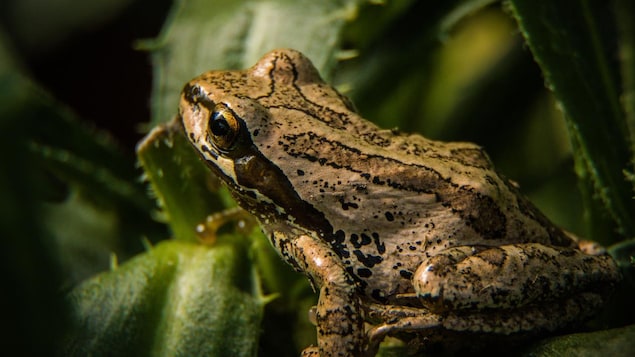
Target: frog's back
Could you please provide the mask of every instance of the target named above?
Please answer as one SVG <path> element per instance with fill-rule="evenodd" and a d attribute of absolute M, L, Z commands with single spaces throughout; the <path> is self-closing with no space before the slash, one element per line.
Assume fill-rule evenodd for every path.
<path fill-rule="evenodd" d="M 477 245 L 499 246 L 503 244 L 534 242 L 557 246 L 573 246 L 574 242 L 551 223 L 520 195 L 515 187 L 496 173 L 488 157 L 479 146 L 469 143 L 447 143 L 430 140 L 415 134 L 409 135 L 381 129 L 359 116 L 349 100 L 323 81 L 309 61 L 298 52 L 285 50 L 270 53 L 253 67 L 243 71 L 211 72 L 196 79 L 184 90 L 185 100 L 194 103 L 197 95 L 213 102 L 225 102 L 235 113 L 253 113 L 240 116 L 259 155 L 275 173 L 277 187 L 266 187 L 255 178 L 248 181 L 265 189 L 260 194 L 279 206 L 267 219 L 302 230 L 328 242 L 352 274 L 361 280 L 372 275 L 374 283 L 385 282 L 390 286 L 368 286 L 369 289 L 390 293 L 411 291 L 410 278 L 422 260 L 450 247 Z"/>
<path fill-rule="evenodd" d="M 515 187 L 495 171 L 490 160 L 482 148 L 472 143 L 433 141 L 416 134 L 404 134 L 382 129 L 360 117 L 351 107 L 346 99 L 329 86 L 321 82 L 291 86 L 296 95 L 287 94 L 282 98 L 259 98 L 260 102 L 273 114 L 268 122 L 258 127 L 259 136 L 258 145 L 275 164 L 286 169 L 296 192 L 305 200 L 316 206 L 332 222 L 340 220 L 342 225 L 356 223 L 386 231 L 389 225 L 395 232 L 405 229 L 427 232 L 426 224 L 437 227 L 436 232 L 445 232 L 448 225 L 457 233 L 457 239 L 468 243 L 470 235 L 479 243 L 486 237 L 497 245 L 500 240 L 515 242 L 562 240 L 563 236 L 556 227 L 551 233 L 543 230 L 546 219 L 518 193 Z"/>
<path fill-rule="evenodd" d="M 496 173 L 488 157 L 480 147 L 471 143 L 433 141 L 416 134 L 408 135 L 381 129 L 358 115 L 349 100 L 322 80 L 310 61 L 299 52 L 291 50 L 277 50 L 266 55 L 255 65 L 247 70 L 210 72 L 194 80 L 197 84 L 206 83 L 205 90 L 213 101 L 229 96 L 250 98 L 266 109 L 271 115 L 267 117 L 244 118 L 250 132 L 254 133 L 255 142 L 265 157 L 287 174 L 292 190 L 326 216 L 327 220 L 337 226 L 361 225 L 352 235 L 375 230 L 396 232 L 390 237 L 381 237 L 387 240 L 399 240 L 403 230 L 427 237 L 430 243 L 441 239 L 444 245 L 456 241 L 465 244 L 472 242 L 538 242 L 556 245 L 572 245 L 570 239 L 546 220 L 508 181 Z"/>
<path fill-rule="evenodd" d="M 275 165 L 284 169 L 295 193 L 321 213 L 332 230 L 324 235 L 337 254 L 341 256 L 353 275 L 359 277 L 374 276 L 367 292 L 407 292 L 411 290 L 410 278 L 424 257 L 434 255 L 447 247 L 463 245 L 486 245 L 497 246 L 502 244 L 532 242 L 556 245 L 572 246 L 574 242 L 554 226 L 523 197 L 512 184 L 496 173 L 488 157 L 480 147 L 471 143 L 446 143 L 429 140 L 417 134 L 408 135 L 380 129 L 362 118 L 337 96 L 328 96 L 331 101 L 339 100 L 340 106 L 320 104 L 320 98 L 333 89 L 319 83 L 320 90 L 299 85 L 292 88 L 297 94 L 289 97 L 302 103 L 287 102 L 281 105 L 284 98 L 279 98 L 274 105 L 263 101 L 272 115 L 268 122 L 258 127 L 258 146 Z M 386 282 L 389 286 L 375 286 L 379 282 Z"/>
<path fill-rule="evenodd" d="M 536 242 L 558 245 L 572 245 L 571 240 L 559 229 L 555 227 L 506 180 L 497 174 L 483 149 L 473 143 L 433 141 L 416 134 L 407 135 L 381 129 L 358 115 L 349 100 L 322 80 L 310 61 L 299 52 L 291 50 L 278 50 L 270 53 L 251 68 L 243 71 L 212 72 L 202 79 L 209 81 L 208 92 L 220 96 L 231 95 L 249 97 L 270 112 L 270 117 L 245 118 L 249 131 L 258 134 L 254 143 L 271 162 L 285 171 L 294 191 L 325 215 L 327 220 L 336 227 L 360 226 L 346 235 L 378 232 L 396 232 L 390 236 L 383 235 L 382 240 L 403 240 L 399 237 L 406 232 L 427 238 L 427 248 L 441 239 L 443 246 L 457 242 L 464 244 Z"/>

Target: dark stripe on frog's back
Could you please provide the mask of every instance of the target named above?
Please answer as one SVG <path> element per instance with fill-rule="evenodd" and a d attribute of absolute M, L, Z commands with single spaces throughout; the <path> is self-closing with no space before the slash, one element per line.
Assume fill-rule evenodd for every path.
<path fill-rule="evenodd" d="M 274 62 L 268 78 L 270 91 L 266 95 L 250 96 L 265 107 L 271 109 L 284 109 L 290 112 L 301 112 L 313 120 L 324 123 L 333 129 L 342 130 L 361 138 L 370 144 L 382 147 L 393 146 L 403 143 L 404 147 L 399 149 L 402 153 L 417 156 L 427 152 L 429 146 L 439 145 L 444 147 L 445 143 L 431 141 L 417 135 L 411 136 L 400 136 L 391 131 L 382 130 L 373 123 L 359 116 L 352 102 L 333 87 L 321 80 L 303 85 L 298 84 L 298 72 L 294 63 L 290 63 L 292 68 L 292 78 L 291 85 L 285 85 L 276 81 L 273 72 L 277 70 L 278 57 Z M 457 161 L 464 165 L 478 167 L 489 168 L 491 164 L 485 153 L 475 145 L 470 144 L 469 147 L 457 147 L 452 149 L 451 156 L 445 155 L 444 159 Z M 434 153 L 428 153 L 427 157 L 433 157 Z M 259 81 L 260 86 L 265 84 Z M 279 56 L 285 56 L 281 52 Z"/>
<path fill-rule="evenodd" d="M 484 186 L 489 188 L 481 190 L 469 186 L 456 184 L 449 178 L 444 177 L 430 166 L 402 162 L 392 152 L 386 152 L 386 156 L 368 154 L 346 143 L 331 140 L 311 132 L 304 133 L 290 133 L 282 136 L 279 141 L 288 155 L 306 162 L 307 169 L 311 165 L 317 170 L 318 165 L 357 174 L 364 181 L 369 191 L 381 186 L 417 195 L 424 194 L 435 194 L 438 204 L 451 213 L 460 217 L 462 221 L 484 239 L 503 240 L 511 242 L 558 242 L 562 245 L 570 246 L 570 242 L 559 229 L 537 217 L 544 217 L 539 214 L 534 214 L 534 209 L 527 206 L 519 207 L 529 209 L 521 213 L 537 222 L 528 229 L 507 232 L 516 222 L 508 222 L 508 215 L 502 211 L 495 199 L 488 192 L 506 191 L 509 186 L 492 171 L 486 171 L 492 175 L 487 179 L 482 176 Z M 362 195 L 353 185 L 342 182 L 333 192 L 343 193 L 349 197 Z M 336 216 L 341 208 L 331 202 L 318 202 L 314 203 L 320 211 L 330 211 Z M 317 196 L 317 189 L 313 187 L 297 187 L 298 191 Z M 308 154 L 312 147 L 320 147 L 319 157 Z M 373 219 L 373 217 L 359 217 L 360 221 Z M 305 175 L 304 181 L 311 181 Z M 301 185 L 298 179 L 294 184 Z M 425 209 L 423 205 L 418 209 Z M 505 208 L 514 210 L 519 208 Z M 367 214 L 374 214 L 367 210 Z"/>
<path fill-rule="evenodd" d="M 292 68 L 292 79 L 290 85 L 285 85 L 276 80 L 274 73 L 278 68 L 276 59 L 268 77 L 270 82 L 268 85 L 271 89 L 267 95 L 249 96 L 267 108 L 283 108 L 293 111 L 299 111 L 334 128 L 357 134 L 378 129 L 374 124 L 350 115 L 356 111 L 352 102 L 320 78 L 314 82 L 302 84 L 298 84 L 298 73 L 296 65 L 289 60 Z M 285 57 L 284 53 L 278 54 Z"/>
<path fill-rule="evenodd" d="M 358 174 L 368 187 L 375 186 L 387 186 L 397 191 L 405 191 L 410 192 L 414 195 L 421 194 L 433 194 L 437 196 L 438 203 L 447 207 L 468 220 L 471 211 L 476 208 L 468 205 L 466 198 L 474 195 L 469 187 L 461 187 L 442 177 L 440 173 L 427 166 L 411 164 L 407 164 L 389 156 L 368 155 L 355 148 L 343 143 L 331 140 L 311 132 L 283 135 L 281 142 L 286 149 L 287 154 L 297 159 L 303 159 L 310 163 L 318 162 L 322 166 L 326 166 L 339 170 L 344 170 Z M 479 221 L 474 221 L 474 228 L 478 233 L 491 238 L 500 238 L 506 235 L 505 217 L 492 203 L 487 207 L 480 207 L 478 211 L 489 215 L 488 224 L 483 226 Z M 358 192 L 353 192 L 354 188 L 346 183 L 342 183 L 334 191 L 360 195 Z M 312 147 L 319 147 L 321 156 L 317 157 L 312 156 L 308 153 Z M 483 198 L 474 202 L 488 202 L 488 196 Z"/>
<path fill-rule="evenodd" d="M 248 97 L 258 101 L 262 98 L 266 98 L 271 97 L 273 89 L 273 84 L 264 78 L 251 76 L 248 70 L 237 70 L 235 71 L 213 71 L 207 72 L 195 78 L 186 85 L 183 93 L 188 102 L 193 103 L 187 94 L 189 89 L 198 85 L 202 86 L 209 95 L 213 96 L 219 93 L 226 95 L 237 97 Z M 219 100 L 217 98 L 208 98 L 213 99 Z"/>
<path fill-rule="evenodd" d="M 356 162 L 363 162 L 358 158 L 365 155 L 351 147 L 352 150 L 344 151 L 351 164 L 346 164 L 346 158 L 323 157 L 310 159 L 320 160 L 325 165 L 341 165 L 348 170 L 357 170 L 361 174 L 367 174 L 369 185 L 388 185 L 394 189 L 409 191 L 416 193 L 426 192 L 436 194 L 439 202 L 458 215 L 476 231 L 484 237 L 499 238 L 506 235 L 506 218 L 492 198 L 469 187 L 459 186 L 424 164 L 416 165 L 404 163 L 390 151 L 370 159 L 386 163 L 374 167 L 384 168 L 375 173 L 363 168 L 354 169 Z M 350 105 L 338 92 L 326 84 L 318 83 L 320 90 L 336 95 L 342 103 L 341 112 L 316 102 L 321 99 L 305 93 L 304 88 L 296 84 L 297 72 L 290 86 L 278 86 L 271 72 L 267 82 L 263 77 L 255 78 L 249 75 L 249 70 L 244 71 L 217 72 L 213 75 L 200 76 L 222 92 L 237 95 L 243 90 L 265 107 L 274 108 L 283 108 L 291 112 L 298 111 L 312 119 L 327 124 L 331 129 L 339 128 L 350 133 L 356 133 L 365 139 L 368 144 L 383 147 L 390 145 L 392 136 L 349 111 Z M 442 155 L 432 150 L 428 151 L 427 144 L 445 144 L 425 141 L 420 151 L 409 155 L 419 157 L 418 161 L 423 162 L 427 159 L 439 159 L 464 165 L 484 168 L 489 162 L 485 155 L 475 147 L 459 148 L 453 149 L 452 155 Z M 526 208 L 523 213 L 542 222 L 544 216 L 535 213 L 533 206 L 521 204 L 521 209 Z M 398 177 L 392 177 L 395 167 L 408 167 L 408 173 L 400 173 Z M 552 229 L 550 234 L 560 237 L 564 235 L 557 229 Z M 496 180 L 499 189 L 504 189 L 507 183 L 500 184 L 502 180 Z M 296 156 L 301 155 L 302 149 L 297 145 Z M 332 145 L 343 148 L 341 143 L 331 141 Z M 254 89 L 263 91 L 256 96 Z M 333 152 L 345 153 L 341 149 Z M 562 240 L 554 236 L 554 241 Z M 329 94 L 324 98 L 332 98 Z M 295 190 L 290 185 L 289 190 Z M 401 150 L 400 155 L 406 154 Z M 492 172 L 493 178 L 497 176 Z"/>
<path fill-rule="evenodd" d="M 355 163 L 361 162 L 360 156 L 367 156 L 360 151 L 352 148 L 339 158 L 333 161 L 326 154 L 322 157 L 306 157 L 307 160 L 315 160 L 323 165 L 328 165 L 365 174 L 370 184 L 378 184 L 382 182 L 396 189 L 410 191 L 415 193 L 428 192 L 437 194 L 439 201 L 454 213 L 460 215 L 474 230 L 485 238 L 497 239 L 507 235 L 506 216 L 499 208 L 494 199 L 486 194 L 466 186 L 459 186 L 427 166 L 407 164 L 394 157 L 392 151 L 386 151 L 385 155 L 374 159 L 388 161 L 390 166 L 408 167 L 417 172 L 407 175 L 400 173 L 398 177 L 393 177 L 394 169 L 390 168 L 382 170 L 387 174 L 373 174 L 361 168 L 355 169 Z M 390 147 L 395 136 L 381 130 L 375 125 L 365 120 L 352 111 L 350 102 L 334 89 L 326 84 L 320 84 L 321 90 L 333 92 L 343 104 L 345 112 L 334 111 L 329 107 L 318 103 L 319 98 L 312 95 L 316 88 L 306 94 L 304 88 L 296 83 L 296 72 L 290 91 L 295 91 L 298 95 L 287 94 L 276 97 L 280 91 L 272 91 L 270 96 L 260 103 L 269 108 L 285 108 L 290 111 L 301 111 L 309 118 L 324 123 L 334 130 L 338 129 L 355 134 L 362 138 L 370 145 L 381 147 Z M 412 140 L 409 144 L 415 143 L 412 148 L 401 150 L 400 154 L 418 158 L 422 162 L 428 159 L 438 159 L 484 170 L 492 170 L 489 179 L 496 189 L 505 190 L 510 185 L 505 180 L 499 179 L 485 153 L 475 145 L 451 148 L 449 156 L 430 150 L 425 146 L 446 145 L 418 137 L 422 140 Z M 560 229 L 554 226 L 539 212 L 520 195 L 518 205 L 522 214 L 538 222 L 547 229 L 549 237 L 542 237 L 557 245 L 571 246 L 571 241 Z M 305 154 L 310 147 L 321 143 L 310 143 L 307 148 L 296 147 L 296 152 L 286 152 L 292 156 L 299 157 Z M 531 237 L 514 237 L 519 241 L 531 240 Z M 341 142 L 330 142 L 334 146 L 345 147 Z M 417 135 L 402 139 L 405 143 L 410 138 L 417 138 Z M 271 75 L 272 82 L 275 88 L 275 81 Z M 417 141 L 421 143 L 417 151 Z M 289 145 L 288 149 L 293 149 L 294 145 Z M 339 122 L 333 122 L 334 117 Z"/>

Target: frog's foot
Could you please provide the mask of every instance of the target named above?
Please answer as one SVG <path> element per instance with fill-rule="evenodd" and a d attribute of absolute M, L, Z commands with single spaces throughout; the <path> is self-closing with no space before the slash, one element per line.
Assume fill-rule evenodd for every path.
<path fill-rule="evenodd" d="M 601 255 L 606 253 L 606 249 L 598 243 L 593 241 L 587 240 L 581 240 L 578 242 L 578 246 L 581 251 L 586 254 L 596 256 Z"/>
<path fill-rule="evenodd" d="M 574 234 L 568 231 L 564 231 L 565 234 L 575 242 L 580 250 L 584 253 L 588 255 L 596 256 L 601 255 L 606 253 L 606 249 L 598 243 L 593 241 L 581 239 Z"/>
<path fill-rule="evenodd" d="M 197 225 L 196 230 L 197 235 L 202 244 L 211 245 L 215 243 L 217 238 L 217 234 L 221 227 L 231 222 L 237 222 L 237 227 L 240 232 L 247 233 L 255 224 L 255 220 L 246 211 L 239 207 L 233 207 L 207 216 L 205 222 Z"/>
<path fill-rule="evenodd" d="M 442 327 L 443 320 L 442 316 L 430 312 L 426 309 L 394 305 L 369 304 L 366 313 L 370 319 L 382 321 L 381 323 L 371 328 L 367 333 L 368 341 L 365 355 L 374 356 L 378 349 L 380 344 L 386 336 L 393 335 L 400 332 L 421 333 Z"/>

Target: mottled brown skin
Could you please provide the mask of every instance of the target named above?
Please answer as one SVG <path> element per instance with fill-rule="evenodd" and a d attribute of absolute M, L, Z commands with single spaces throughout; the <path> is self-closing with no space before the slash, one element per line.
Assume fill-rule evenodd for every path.
<path fill-rule="evenodd" d="M 556 330 L 595 312 L 620 275 L 614 261 L 600 249 L 580 249 L 577 239 L 552 224 L 505 179 L 497 174 L 483 149 L 471 143 L 447 143 L 378 128 L 358 115 L 348 100 L 323 81 L 309 60 L 294 50 L 275 50 L 264 56 L 254 67 L 241 71 L 212 71 L 195 78 L 184 87 L 179 110 L 188 138 L 210 167 L 226 183 L 241 206 L 255 215 L 280 255 L 299 271 L 305 272 L 320 293 L 317 311 L 318 347 L 321 356 L 372 354 L 385 335 L 406 332 L 425 334 L 435 329 L 506 335 Z M 365 318 L 376 324 L 367 334 L 363 328 Z M 304 350 L 306 355 L 318 353 L 316 348 Z"/>

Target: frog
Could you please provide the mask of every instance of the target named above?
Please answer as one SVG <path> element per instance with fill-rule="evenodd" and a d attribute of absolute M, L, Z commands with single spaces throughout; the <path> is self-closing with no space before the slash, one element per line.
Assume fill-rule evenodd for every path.
<path fill-rule="evenodd" d="M 276 49 L 264 55 L 253 67 L 242 70 L 220 70 L 206 72 L 186 83 L 181 93 L 178 116 L 189 142 L 211 171 L 224 182 L 239 205 L 254 216 L 277 253 L 295 269 L 305 274 L 319 295 L 314 311 L 318 345 L 303 349 L 303 356 L 372 356 L 385 336 L 417 336 L 423 345 L 429 337 L 447 334 L 497 336 L 528 335 L 553 332 L 588 318 L 601 308 L 621 277 L 616 263 L 601 245 L 579 238 L 555 225 L 522 194 L 517 184 L 498 173 L 482 147 L 470 142 L 442 142 L 394 129 L 382 129 L 362 117 L 348 98 L 324 81 L 310 59 L 293 49 Z"/>

